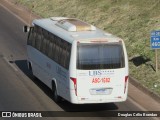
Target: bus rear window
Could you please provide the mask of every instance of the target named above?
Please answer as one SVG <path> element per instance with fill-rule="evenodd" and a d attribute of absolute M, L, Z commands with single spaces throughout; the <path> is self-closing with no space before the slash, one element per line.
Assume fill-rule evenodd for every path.
<path fill-rule="evenodd" d="M 123 68 L 125 66 L 124 63 L 124 54 L 123 50 L 122 45 L 121 43 L 117 43 L 101 44 L 86 44 L 82 43 L 84 44 L 78 44 L 77 53 L 78 51 L 77 58 L 77 69 L 85 70 L 100 69 L 112 69 Z"/>

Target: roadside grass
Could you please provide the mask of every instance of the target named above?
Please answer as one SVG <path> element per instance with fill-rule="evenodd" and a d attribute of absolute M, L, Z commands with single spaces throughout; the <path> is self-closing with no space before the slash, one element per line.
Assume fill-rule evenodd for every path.
<path fill-rule="evenodd" d="M 159 71 L 156 74 L 155 69 L 155 54 L 154 50 L 151 50 L 150 45 L 150 32 L 153 30 L 160 30 L 160 0 L 14 0 L 15 4 L 21 4 L 28 7 L 33 12 L 43 17 L 62 16 L 69 17 L 78 18 L 94 25 L 121 38 L 125 41 L 128 53 L 130 70 L 130 75 L 138 80 L 141 84 L 157 94 L 160 95 L 160 50 L 158 50 Z M 135 59 L 139 57 L 143 59 Z M 138 61 L 138 65 L 134 64 Z"/>

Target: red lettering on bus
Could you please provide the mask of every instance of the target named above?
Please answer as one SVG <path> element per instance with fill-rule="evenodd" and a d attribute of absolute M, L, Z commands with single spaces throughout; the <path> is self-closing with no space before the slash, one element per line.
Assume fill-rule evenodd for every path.
<path fill-rule="evenodd" d="M 110 82 L 110 78 L 93 78 L 92 81 L 92 83 L 109 83 Z"/>

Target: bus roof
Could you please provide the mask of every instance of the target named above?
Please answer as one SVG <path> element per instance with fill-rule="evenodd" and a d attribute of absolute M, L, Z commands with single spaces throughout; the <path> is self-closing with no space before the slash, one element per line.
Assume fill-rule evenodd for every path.
<path fill-rule="evenodd" d="M 97 39 L 98 41 L 99 37 L 101 39 L 107 39 L 107 40 L 112 42 L 121 40 L 121 39 L 109 33 L 107 33 L 99 29 L 94 26 L 77 19 L 72 18 L 60 17 L 52 17 L 50 18 L 40 19 L 36 19 L 33 21 L 33 25 L 37 25 L 54 34 L 67 41 L 71 43 L 75 40 L 81 41 L 82 40 L 87 40 L 85 41 L 92 39 Z"/>

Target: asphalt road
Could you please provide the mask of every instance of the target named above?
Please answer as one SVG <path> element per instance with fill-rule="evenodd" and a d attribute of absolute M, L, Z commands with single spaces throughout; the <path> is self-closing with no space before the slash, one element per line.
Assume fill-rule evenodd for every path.
<path fill-rule="evenodd" d="M 27 68 L 26 60 L 27 56 L 26 49 L 26 40 L 27 36 L 22 30 L 24 23 L 18 19 L 13 15 L 0 6 L 0 111 L 67 111 L 74 115 L 74 112 L 82 112 L 81 117 L 76 118 L 82 120 L 87 119 L 97 120 L 106 119 L 118 119 L 110 116 L 110 118 L 88 116 L 87 118 L 83 116 L 83 112 L 92 112 L 93 115 L 98 114 L 107 114 L 107 111 L 142 111 L 141 107 L 139 107 L 132 101 L 134 100 L 128 99 L 126 102 L 120 103 L 96 104 L 92 105 L 75 105 L 71 104 L 64 100 L 62 103 L 57 104 L 53 101 L 52 94 L 51 90 L 38 80 L 33 78 L 33 77 Z M 139 117 L 135 118 L 131 118 L 129 119 L 138 120 L 146 119 L 150 120 L 152 118 L 142 118 Z M 67 117 L 66 118 L 62 116 L 53 119 L 75 119 L 75 118 Z M 124 118 L 117 118 L 120 119 L 126 119 Z M 4 120 L 4 118 L 0 118 L 0 119 Z M 52 119 L 54 118 L 46 118 L 48 119 Z"/>

